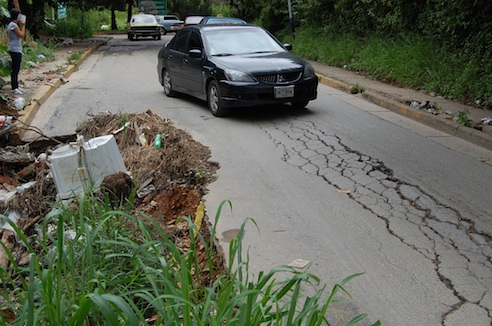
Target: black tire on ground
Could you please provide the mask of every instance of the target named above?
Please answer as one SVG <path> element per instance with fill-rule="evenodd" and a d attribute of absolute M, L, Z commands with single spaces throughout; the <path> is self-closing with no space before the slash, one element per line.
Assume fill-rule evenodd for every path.
<path fill-rule="evenodd" d="M 304 109 L 307 105 L 309 101 L 292 101 L 291 104 L 292 107 L 296 109 Z"/>
<path fill-rule="evenodd" d="M 218 86 L 218 83 L 214 80 L 212 80 L 208 86 L 207 93 L 207 100 L 208 106 L 214 116 L 221 117 L 223 117 L 227 115 L 228 111 L 228 109 L 223 107 L 220 100 L 220 90 Z"/>
<path fill-rule="evenodd" d="M 174 93 L 171 77 L 168 71 L 164 69 L 163 74 L 163 86 L 164 92 L 166 96 L 171 97 L 175 96 L 175 91 Z"/>

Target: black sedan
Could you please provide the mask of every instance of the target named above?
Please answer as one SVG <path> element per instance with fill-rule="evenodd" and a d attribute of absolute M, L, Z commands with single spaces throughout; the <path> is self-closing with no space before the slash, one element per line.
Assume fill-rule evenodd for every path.
<path fill-rule="evenodd" d="M 230 108 L 249 107 L 287 102 L 296 108 L 304 108 L 309 102 L 317 97 L 318 80 L 312 66 L 304 60 L 290 53 L 291 46 L 281 44 L 278 40 L 263 28 L 252 25 L 195 25 L 185 27 L 175 35 L 173 39 L 162 48 L 158 55 L 158 77 L 166 95 L 173 96 L 176 92 L 188 94 L 208 102 L 208 105 L 214 116 L 225 116 Z"/>

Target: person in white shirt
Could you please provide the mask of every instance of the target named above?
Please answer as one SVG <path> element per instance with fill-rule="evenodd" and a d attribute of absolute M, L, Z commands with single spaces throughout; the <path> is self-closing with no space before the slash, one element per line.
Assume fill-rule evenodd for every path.
<path fill-rule="evenodd" d="M 17 94 L 23 94 L 23 90 L 19 86 L 18 76 L 22 60 L 22 41 L 26 39 L 25 20 L 25 16 L 21 14 L 19 10 L 14 8 L 10 10 L 11 21 L 9 23 L 7 27 L 9 42 L 8 50 L 10 54 L 12 60 L 11 79 L 12 93 Z"/>

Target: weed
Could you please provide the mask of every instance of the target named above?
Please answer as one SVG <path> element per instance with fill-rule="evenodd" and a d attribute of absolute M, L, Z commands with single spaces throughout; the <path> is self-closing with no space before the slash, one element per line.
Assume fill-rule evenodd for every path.
<path fill-rule="evenodd" d="M 78 61 L 82 56 L 82 52 L 78 51 L 79 52 L 72 53 L 67 59 L 68 63 L 71 64 L 72 64 Z"/>
<path fill-rule="evenodd" d="M 70 208 L 59 204 L 43 221 L 36 241 L 29 240 L 12 221 L 2 217 L 12 227 L 29 254 L 28 266 L 17 265 L 10 249 L 0 242 L 11 263 L 10 270 L 0 269 L 1 282 L 0 295 L 6 307 L 15 317 L 12 323 L 18 325 L 85 325 L 149 325 L 148 316 L 154 316 L 152 324 L 181 325 L 238 325 L 247 320 L 248 325 L 320 325 L 327 322 L 325 317 L 331 303 L 340 300 L 338 293 L 349 294 L 344 288 L 345 284 L 361 274 L 351 275 L 335 285 L 325 298 L 325 286 L 318 289 L 319 278 L 305 271 L 297 271 L 287 266 L 279 266 L 267 272 L 260 272 L 256 279 L 251 278 L 248 268 L 249 262 L 244 260 L 242 242 L 246 223 L 257 223 L 251 219 L 246 219 L 235 238 L 231 240 L 229 247 L 229 263 L 225 270 L 216 271 L 214 242 L 217 223 L 223 206 L 232 203 L 223 201 L 217 211 L 209 239 L 202 234 L 190 217 L 183 217 L 192 236 L 187 249 L 173 243 L 150 217 L 143 215 L 136 217 L 121 211 L 113 211 L 106 201 L 86 196 Z M 353 325 L 367 316 L 363 314 L 352 319 L 348 324 Z M 306 295 L 306 286 L 314 290 L 314 294 Z M 16 283 L 15 291 L 8 287 Z M 199 256 L 198 247 L 203 248 Z"/>
<path fill-rule="evenodd" d="M 351 94 L 357 94 L 362 93 L 366 90 L 363 87 L 358 84 L 354 84 L 351 89 Z"/>
<path fill-rule="evenodd" d="M 458 115 L 455 119 L 456 122 L 462 125 L 469 127 L 473 127 L 473 125 L 472 121 L 468 116 L 469 113 L 468 110 L 462 110 L 464 111 L 460 111 Z"/>

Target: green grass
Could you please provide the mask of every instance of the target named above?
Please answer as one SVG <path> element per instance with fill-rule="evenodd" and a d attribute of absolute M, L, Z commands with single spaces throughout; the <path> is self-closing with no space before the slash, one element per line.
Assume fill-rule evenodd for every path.
<path fill-rule="evenodd" d="M 229 248 L 229 265 L 219 270 L 214 270 L 216 255 L 214 244 L 216 224 L 211 231 L 211 236 L 208 240 L 197 228 L 190 217 L 182 217 L 189 227 L 188 232 L 196 232 L 197 236 L 190 238 L 189 250 L 175 245 L 150 217 L 143 215 L 136 217 L 122 211 L 112 210 L 108 200 L 86 197 L 78 202 L 76 209 L 58 205 L 43 221 L 37 236 L 31 241 L 14 224 L 10 223 L 29 255 L 28 266 L 17 265 L 11 251 L 1 243 L 11 262 L 9 270 L 0 269 L 2 284 L 0 299 L 5 309 L 10 309 L 16 316 L 13 325 L 142 325 L 315 325 L 329 324 L 325 318 L 330 304 L 343 298 L 338 293 L 346 293 L 344 285 L 359 274 L 348 276 L 327 293 L 324 286 L 319 286 L 319 278 L 305 271 L 299 271 L 287 266 L 279 266 L 254 278 L 249 273 L 247 260 L 243 259 L 242 239 L 246 222 L 255 224 L 254 220 L 246 219 L 237 237 L 231 240 Z M 196 249 L 198 245 L 205 247 L 206 259 L 199 259 Z M 215 218 L 217 222 L 224 205 L 231 205 L 225 200 L 218 209 Z M 351 325 L 363 319 L 366 315 L 359 315 L 346 324 Z M 1 314 L 0 321 L 6 322 Z M 305 295 L 308 288 L 310 296 Z M 148 319 L 155 319 L 155 324 Z"/>
<path fill-rule="evenodd" d="M 384 36 L 374 36 L 362 38 L 351 35 L 331 33 L 320 29 L 306 29 L 297 29 L 295 39 L 286 36 L 287 41 L 292 42 L 295 53 L 306 58 L 319 61 L 329 65 L 342 67 L 346 64 L 347 69 L 363 72 L 372 78 L 402 86 L 435 93 L 450 99 L 478 105 L 484 108 L 492 109 L 492 63 L 489 58 L 471 53 L 454 53 L 438 47 L 429 40 L 420 36 L 410 35 L 404 35 L 392 37 Z"/>

